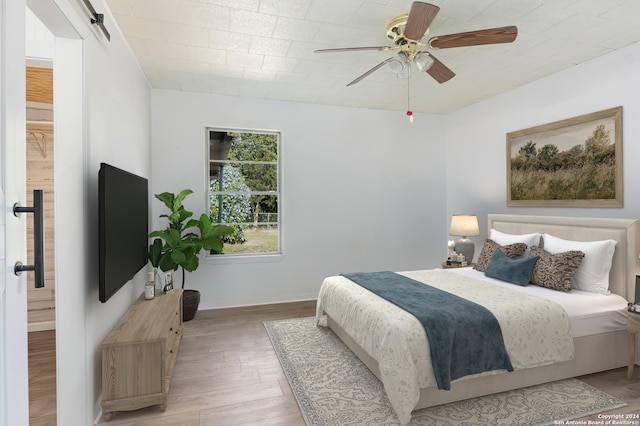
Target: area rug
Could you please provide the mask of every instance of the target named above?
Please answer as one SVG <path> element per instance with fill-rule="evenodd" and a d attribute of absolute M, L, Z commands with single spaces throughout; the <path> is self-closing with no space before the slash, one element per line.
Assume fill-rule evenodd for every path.
<path fill-rule="evenodd" d="M 400 425 L 387 399 L 382 384 L 370 371 L 331 330 L 322 326 L 316 327 L 314 317 L 264 322 L 265 327 L 307 424 L 316 426 L 373 425 Z M 576 379 L 570 379 L 414 411 L 410 425 L 466 426 L 505 425 L 558 425 L 569 420 L 625 406 L 623 402 Z"/>

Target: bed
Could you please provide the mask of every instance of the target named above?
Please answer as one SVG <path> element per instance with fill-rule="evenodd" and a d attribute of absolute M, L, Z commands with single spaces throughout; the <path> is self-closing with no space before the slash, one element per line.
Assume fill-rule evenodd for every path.
<path fill-rule="evenodd" d="M 628 360 L 625 310 L 627 301 L 635 301 L 635 279 L 640 251 L 640 221 L 631 219 L 614 219 L 490 214 L 488 218 L 488 228 L 510 235 L 541 233 L 572 241 L 586 241 L 615 240 L 615 245 L 608 280 L 609 294 L 595 294 L 573 290 L 566 293 L 531 285 L 523 287 L 502 283 L 470 268 L 451 270 L 410 271 L 398 273 L 420 281 L 431 280 L 437 273 L 453 286 L 457 280 L 467 285 L 512 287 L 504 291 L 522 291 L 540 299 L 548 298 L 548 293 L 553 293 L 550 304 L 559 303 L 567 314 L 570 332 L 568 339 L 560 338 L 554 344 L 564 347 L 556 353 L 544 361 L 514 364 L 515 372 L 494 371 L 466 376 L 452 381 L 450 390 L 441 390 L 433 383 L 430 356 L 417 353 L 415 347 L 428 348 L 427 337 L 419 322 L 410 314 L 353 283 L 343 276 L 329 277 L 324 280 L 318 297 L 317 312 L 317 323 L 324 322 L 344 342 L 383 383 L 390 401 L 400 421 L 405 424 L 410 421 L 412 411 L 417 409 L 625 366 Z M 396 359 L 390 360 L 387 352 L 393 352 Z M 580 305 L 586 299 L 587 307 Z M 357 324 L 362 319 L 367 324 Z M 505 332 L 505 344 L 509 332 Z M 565 356 L 568 349 L 572 354 Z"/>

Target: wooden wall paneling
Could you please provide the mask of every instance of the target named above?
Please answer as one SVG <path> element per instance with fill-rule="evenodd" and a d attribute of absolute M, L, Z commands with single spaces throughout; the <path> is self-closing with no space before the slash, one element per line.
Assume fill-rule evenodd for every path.
<path fill-rule="evenodd" d="M 38 102 L 42 103 L 53 104 L 53 69 L 51 68 L 26 67 L 26 102 Z"/>
<path fill-rule="evenodd" d="M 42 189 L 44 201 L 44 221 L 45 277 L 45 287 L 40 289 L 33 288 L 33 274 L 28 272 L 28 319 L 30 331 L 38 331 L 55 329 L 55 257 L 54 242 L 55 238 L 54 217 L 54 137 L 52 124 L 32 124 L 28 123 L 26 140 L 27 170 L 27 205 L 33 205 L 33 189 Z M 27 260 L 28 264 L 33 264 L 33 221 L 30 216 L 27 222 Z M 38 135 L 44 135 L 45 144 L 38 144 L 28 132 L 32 131 Z M 45 151 L 40 150 L 44 147 Z"/>

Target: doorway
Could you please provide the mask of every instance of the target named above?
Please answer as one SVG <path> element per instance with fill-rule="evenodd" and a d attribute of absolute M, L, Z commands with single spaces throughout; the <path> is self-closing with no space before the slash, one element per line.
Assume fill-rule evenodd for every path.
<path fill-rule="evenodd" d="M 27 7 L 25 18 L 26 36 L 25 45 L 26 67 L 25 71 L 26 89 L 26 138 L 25 142 L 26 158 L 26 197 L 28 205 L 33 205 L 33 191 L 38 189 L 43 191 L 43 211 L 45 267 L 44 288 L 35 288 L 33 274 L 27 274 L 27 297 L 29 372 L 29 416 L 30 424 L 55 425 L 57 420 L 56 371 L 55 273 L 54 226 L 54 114 L 53 47 L 54 37 L 37 17 Z M 27 222 L 27 261 L 33 265 L 33 222 Z"/>

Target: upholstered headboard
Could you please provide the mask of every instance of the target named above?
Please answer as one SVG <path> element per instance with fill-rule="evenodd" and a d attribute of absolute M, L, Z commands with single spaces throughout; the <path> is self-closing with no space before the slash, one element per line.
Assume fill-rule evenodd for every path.
<path fill-rule="evenodd" d="M 638 272 L 640 249 L 640 220 L 634 219 L 619 219 L 575 217 L 512 215 L 502 214 L 488 214 L 488 229 L 495 229 L 505 233 L 516 234 L 523 234 L 537 232 L 550 234 L 564 239 L 580 241 L 592 241 L 610 239 L 617 241 L 610 274 L 609 288 L 611 292 L 618 294 L 630 301 L 635 301 L 635 277 Z"/>

